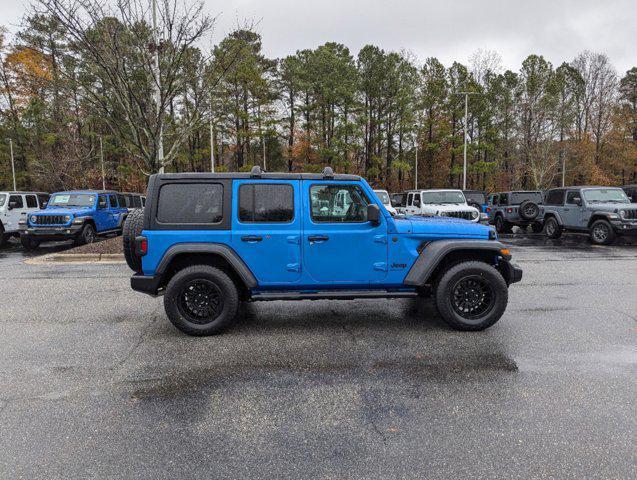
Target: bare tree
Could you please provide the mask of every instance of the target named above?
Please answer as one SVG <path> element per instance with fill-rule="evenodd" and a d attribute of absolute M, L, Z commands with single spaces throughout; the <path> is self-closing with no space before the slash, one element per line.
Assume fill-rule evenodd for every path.
<path fill-rule="evenodd" d="M 502 73 L 502 58 L 498 52 L 492 50 L 488 50 L 480 48 L 469 56 L 469 66 L 470 72 L 475 82 L 484 87 L 486 83 L 488 74 L 495 75 Z"/>

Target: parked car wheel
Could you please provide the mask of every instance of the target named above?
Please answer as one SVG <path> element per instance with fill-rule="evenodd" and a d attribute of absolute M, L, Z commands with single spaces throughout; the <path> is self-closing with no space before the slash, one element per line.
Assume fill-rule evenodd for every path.
<path fill-rule="evenodd" d="M 554 217 L 550 217 L 545 221 L 544 228 L 544 232 L 547 237 L 551 239 L 556 239 L 562 236 L 562 228 Z"/>
<path fill-rule="evenodd" d="M 21 236 L 21 243 L 23 247 L 27 250 L 31 250 L 35 249 L 39 247 L 40 243 L 38 240 L 28 236 Z"/>
<path fill-rule="evenodd" d="M 544 227 L 542 223 L 540 222 L 534 222 L 531 226 L 533 233 L 540 233 L 542 232 Z"/>
<path fill-rule="evenodd" d="M 616 237 L 616 235 L 610 223 L 605 220 L 601 219 L 596 221 L 591 225 L 590 232 L 590 238 L 593 243 L 599 245 L 607 245 L 613 243 Z"/>
<path fill-rule="evenodd" d="M 511 233 L 512 228 L 510 224 L 500 215 L 497 215 L 494 220 L 496 231 L 499 233 Z"/>
<path fill-rule="evenodd" d="M 518 212 L 521 218 L 527 221 L 531 221 L 538 217 L 539 213 L 540 213 L 539 206 L 535 203 L 529 200 L 526 200 L 520 204 L 519 209 L 518 207 Z"/>
<path fill-rule="evenodd" d="M 9 238 L 9 235 L 5 234 L 3 230 L 0 227 L 0 247 L 4 247 L 7 242 Z"/>
<path fill-rule="evenodd" d="M 235 321 L 239 305 L 239 294 L 236 286 L 230 277 L 221 270 L 207 265 L 195 265 L 179 271 L 169 282 L 164 297 L 164 303 L 166 314 L 175 327 L 187 334 L 197 336 L 214 335 L 225 329 Z"/>
<path fill-rule="evenodd" d="M 143 209 L 138 209 L 131 212 L 124 221 L 122 239 L 125 259 L 128 265 L 135 273 L 142 273 L 142 258 L 136 253 L 135 244 L 135 238 L 141 234 L 143 229 Z"/>
<path fill-rule="evenodd" d="M 89 244 L 94 242 L 96 238 L 96 234 L 95 229 L 92 224 L 86 223 L 83 227 L 81 232 L 76 239 L 76 245 L 82 245 Z"/>
<path fill-rule="evenodd" d="M 470 261 L 457 264 L 444 273 L 436 286 L 435 295 L 436 305 L 442 318 L 454 329 L 468 331 L 477 331 L 486 329 L 496 323 L 504 313 L 508 302 L 508 290 L 506 282 L 500 273 L 492 266 L 480 261 Z"/>

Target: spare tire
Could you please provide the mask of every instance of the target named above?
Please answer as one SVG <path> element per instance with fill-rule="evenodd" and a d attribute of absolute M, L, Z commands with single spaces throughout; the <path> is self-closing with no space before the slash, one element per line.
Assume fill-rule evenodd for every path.
<path fill-rule="evenodd" d="M 521 218 L 528 221 L 534 220 L 539 215 L 540 211 L 539 206 L 535 203 L 529 200 L 526 200 L 519 205 L 518 211 Z"/>
<path fill-rule="evenodd" d="M 143 219 L 144 209 L 136 209 L 129 214 L 124 222 L 122 234 L 124 255 L 128 265 L 135 273 L 142 273 L 142 258 L 136 253 L 135 238 L 140 235 L 143 229 Z"/>

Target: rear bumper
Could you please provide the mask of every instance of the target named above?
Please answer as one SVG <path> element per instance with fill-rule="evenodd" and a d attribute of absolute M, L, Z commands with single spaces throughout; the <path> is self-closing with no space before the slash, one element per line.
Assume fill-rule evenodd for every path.
<path fill-rule="evenodd" d="M 157 296 L 159 291 L 159 287 L 161 282 L 161 277 L 157 276 L 152 276 L 140 274 L 136 274 L 131 277 L 131 288 L 136 291 L 147 294 L 153 296 Z"/>

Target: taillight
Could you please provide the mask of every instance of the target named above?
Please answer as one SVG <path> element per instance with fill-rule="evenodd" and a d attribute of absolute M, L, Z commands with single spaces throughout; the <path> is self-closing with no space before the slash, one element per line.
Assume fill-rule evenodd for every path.
<path fill-rule="evenodd" d="M 513 209 L 512 208 L 508 208 L 507 211 L 508 213 L 512 213 L 513 211 Z"/>
<path fill-rule="evenodd" d="M 487 206 L 486 209 L 486 213 L 490 213 L 491 209 L 491 207 Z"/>
<path fill-rule="evenodd" d="M 148 242 L 146 237 L 142 236 L 138 236 L 135 240 L 136 248 L 136 253 L 141 256 L 143 256 L 147 254 L 148 250 Z"/>

